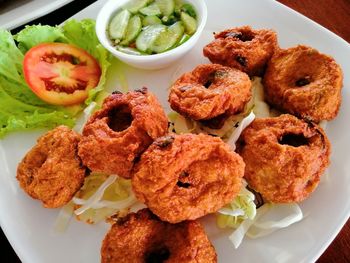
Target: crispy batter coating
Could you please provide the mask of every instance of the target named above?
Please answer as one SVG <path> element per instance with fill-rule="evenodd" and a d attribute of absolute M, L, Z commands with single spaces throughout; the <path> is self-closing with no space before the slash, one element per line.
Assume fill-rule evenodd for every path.
<path fill-rule="evenodd" d="M 83 137 L 79 144 L 79 155 L 86 166 L 94 172 L 101 172 L 109 174 L 114 174 L 126 178 L 130 178 L 130 173 L 136 158 L 157 138 L 167 133 L 168 121 L 163 109 L 155 96 L 144 88 L 143 89 L 126 93 L 127 94 L 117 93 L 113 94 L 106 98 L 103 104 L 102 109 L 93 114 L 85 125 L 83 132 Z"/>
<path fill-rule="evenodd" d="M 169 100 L 171 108 L 183 115 L 195 120 L 208 120 L 223 114 L 228 115 L 232 115 L 243 110 L 245 105 L 250 99 L 252 94 L 251 87 L 251 82 L 247 74 L 235 69 L 216 64 L 205 64 L 197 66 L 192 72 L 185 73 L 177 80 L 171 88 L 169 96 Z"/>
<path fill-rule="evenodd" d="M 19 164 L 17 170 L 17 179 L 25 192 L 33 198 L 41 200 L 46 208 L 54 208 L 62 206 L 69 202 L 77 191 L 80 189 L 84 181 L 86 169 L 82 166 L 81 161 L 77 154 L 78 142 L 82 136 L 65 126 L 60 126 L 50 131 L 38 139 L 37 144 L 30 150 Z"/>
<path fill-rule="evenodd" d="M 263 30 L 255 30 L 248 26 L 239 27 L 225 30 L 219 33 L 215 34 L 215 40 L 204 47 L 203 52 L 204 56 L 208 57 L 212 63 L 216 63 L 235 68 L 245 72 L 251 76 L 260 76 L 263 74 L 266 64 L 274 52 L 278 48 L 277 35 L 273 30 L 261 29 Z"/>
<path fill-rule="evenodd" d="M 145 152 L 141 157 L 140 161 L 136 164 L 133 171 L 132 184 L 136 197 L 147 205 L 151 211 L 165 221 L 172 223 L 176 223 L 185 220 L 193 220 L 216 211 L 234 198 L 241 188 L 245 165 L 240 156 L 232 151 L 221 139 L 202 134 L 184 134 L 182 135 L 169 135 L 157 139 Z"/>
<path fill-rule="evenodd" d="M 343 76 L 340 67 L 332 57 L 319 53 L 317 50 L 310 47 L 300 45 L 295 47 L 276 52 L 269 63 L 264 78 L 265 95 L 268 102 L 277 108 L 297 116 L 317 122 L 324 120 L 330 120 L 336 117 L 341 103 L 341 92 Z"/>
<path fill-rule="evenodd" d="M 113 225 L 107 234 L 103 242 L 101 250 L 101 263 L 142 263 L 159 262 L 176 263 L 180 262 L 185 263 L 212 263 L 217 262 L 217 258 L 215 250 L 205 233 L 204 229 L 198 221 L 187 221 L 176 224 L 171 224 L 161 221 L 146 208 L 135 213 L 131 213 L 125 218 Z"/>
<path fill-rule="evenodd" d="M 265 118 L 257 119 L 248 127 L 243 132 L 238 142 L 238 150 L 246 164 L 245 173 L 245 177 L 250 187 L 261 194 L 265 200 L 277 203 L 282 203 L 299 202 L 305 199 L 314 191 L 318 184 L 321 176 L 330 162 L 330 143 L 324 131 L 318 126 L 310 122 L 306 122 L 288 114 L 273 118 Z"/>

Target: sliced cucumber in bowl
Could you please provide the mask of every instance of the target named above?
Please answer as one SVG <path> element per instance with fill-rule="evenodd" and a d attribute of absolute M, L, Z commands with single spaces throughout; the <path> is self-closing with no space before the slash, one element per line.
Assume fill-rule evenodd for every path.
<path fill-rule="evenodd" d="M 156 16 L 145 16 L 142 20 L 142 24 L 143 26 L 147 26 L 157 24 L 162 24 L 162 22 L 160 18 Z"/>
<path fill-rule="evenodd" d="M 130 1 L 123 7 L 132 13 L 135 14 L 142 8 L 146 6 L 150 1 L 148 0 L 132 0 Z"/>
<path fill-rule="evenodd" d="M 156 39 L 151 47 L 152 51 L 155 53 L 161 53 L 166 51 L 176 46 L 176 45 L 182 37 L 184 32 L 184 28 L 182 24 L 182 22 L 176 22 L 176 23 L 169 27 L 164 31 L 160 33 Z"/>
<path fill-rule="evenodd" d="M 175 4 L 174 0 L 155 0 L 155 3 L 159 8 L 163 16 L 169 16 L 173 13 L 175 8 Z"/>
<path fill-rule="evenodd" d="M 147 53 L 152 53 L 152 47 L 158 36 L 163 32 L 167 30 L 166 26 L 162 24 L 154 24 L 156 25 L 151 25 L 145 28 L 139 35 L 136 40 L 136 48 L 141 51 Z"/>
<path fill-rule="evenodd" d="M 180 19 L 181 17 L 181 20 L 184 24 L 186 33 L 190 35 L 194 34 L 196 31 L 197 27 L 197 23 L 196 19 L 191 16 L 188 14 L 184 12 L 181 12 Z"/>
<path fill-rule="evenodd" d="M 140 32 L 141 32 L 142 26 L 141 18 L 137 15 L 134 16 L 130 18 L 127 26 L 125 35 L 123 41 L 119 44 L 123 45 L 127 45 L 133 41 L 133 39 L 134 41 Z"/>
<path fill-rule="evenodd" d="M 111 38 L 111 39 L 118 40 L 123 39 L 126 31 L 131 14 L 128 10 L 122 10 L 122 11 L 116 14 L 112 19 L 109 25 L 108 31 Z"/>
<path fill-rule="evenodd" d="M 162 14 L 160 8 L 154 3 L 150 5 L 143 8 L 139 10 L 140 13 L 146 16 L 158 16 Z"/>

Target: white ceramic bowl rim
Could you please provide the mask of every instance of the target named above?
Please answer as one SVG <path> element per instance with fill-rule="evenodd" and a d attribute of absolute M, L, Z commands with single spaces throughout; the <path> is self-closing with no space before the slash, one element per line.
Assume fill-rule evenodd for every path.
<path fill-rule="evenodd" d="M 200 35 L 204 28 L 207 20 L 207 8 L 205 2 L 202 0 L 185 0 L 183 1 L 191 3 L 193 2 L 197 3 L 200 9 L 196 8 L 198 26 L 196 31 L 186 42 L 175 48 L 160 54 L 144 55 L 137 55 L 127 54 L 123 52 L 119 51 L 111 45 L 109 37 L 107 35 L 107 27 L 111 17 L 115 12 L 129 0 L 109 0 L 101 9 L 97 16 L 96 23 L 96 33 L 102 45 L 106 48 L 111 52 L 122 58 L 143 61 L 145 62 L 154 60 L 164 58 L 185 49 L 195 41 L 196 41 L 197 35 Z"/>

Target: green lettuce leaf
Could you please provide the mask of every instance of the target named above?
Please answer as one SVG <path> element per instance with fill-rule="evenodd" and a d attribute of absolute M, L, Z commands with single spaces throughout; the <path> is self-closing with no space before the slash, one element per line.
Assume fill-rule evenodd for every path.
<path fill-rule="evenodd" d="M 63 124 L 72 127 L 75 123 L 75 116 L 81 112 L 85 105 L 77 105 L 68 107 L 56 106 L 48 104 L 37 97 L 31 90 L 26 83 L 24 78 L 22 65 L 25 53 L 32 47 L 41 43 L 50 42 L 59 42 L 72 44 L 84 49 L 98 60 L 102 71 L 101 77 L 97 87 L 89 92 L 89 96 L 85 102 L 86 106 L 96 99 L 97 93 L 103 89 L 106 79 L 107 70 L 110 64 L 110 55 L 101 45 L 98 40 L 95 33 L 95 21 L 91 19 L 87 19 L 80 21 L 70 20 L 61 26 L 53 27 L 45 25 L 40 25 L 28 26 L 24 29 L 14 36 L 4 29 L 0 29 L 0 139 L 10 132 L 38 128 L 52 128 L 58 125 Z"/>

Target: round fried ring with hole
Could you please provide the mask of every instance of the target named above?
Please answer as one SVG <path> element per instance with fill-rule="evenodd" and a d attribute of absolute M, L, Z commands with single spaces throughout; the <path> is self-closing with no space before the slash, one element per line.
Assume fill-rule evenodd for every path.
<path fill-rule="evenodd" d="M 337 116 L 341 102 L 341 93 L 343 77 L 341 68 L 332 57 L 319 53 L 317 50 L 310 47 L 300 45 L 295 47 L 279 51 L 274 54 L 269 63 L 263 80 L 266 100 L 275 107 L 281 110 L 302 118 L 317 122 L 324 120 L 331 120 Z"/>
<path fill-rule="evenodd" d="M 263 29 L 259 30 L 255 30 L 248 26 L 239 27 L 225 30 L 214 35 L 215 40 L 204 47 L 203 52 L 204 56 L 208 57 L 211 62 L 238 69 L 246 73 L 250 76 L 259 76 L 263 75 L 267 63 L 275 51 L 278 47 L 277 34 L 272 30 Z"/>
<path fill-rule="evenodd" d="M 79 144 L 79 149 L 78 153 L 85 165 L 92 171 L 113 174 L 126 178 L 130 178 L 130 173 L 135 161 L 144 150 L 157 138 L 166 134 L 168 126 L 168 121 L 164 111 L 156 97 L 145 88 L 124 94 L 117 92 L 106 98 L 101 109 L 92 115 L 84 127 L 83 136 Z"/>
<path fill-rule="evenodd" d="M 170 107 L 181 114 L 194 120 L 209 120 L 222 115 L 228 116 L 233 115 L 242 111 L 252 95 L 251 86 L 251 82 L 247 74 L 238 70 L 216 64 L 204 64 L 196 67 L 193 71 L 183 74 L 174 84 L 171 88 L 169 96 Z"/>
<path fill-rule="evenodd" d="M 247 180 L 249 186 L 262 195 L 264 200 L 276 203 L 283 203 L 300 202 L 307 198 L 316 188 L 320 180 L 321 176 L 330 163 L 330 143 L 324 131 L 316 124 L 299 119 L 288 114 L 273 118 L 263 118 L 254 120 L 253 123 L 244 130 L 237 144 L 237 150 L 242 157 L 246 165 L 244 178 Z"/>
<path fill-rule="evenodd" d="M 172 134 L 157 139 L 153 143 L 142 155 L 140 160 L 134 167 L 132 179 L 132 186 L 136 196 L 140 201 L 146 204 L 153 213 L 160 217 L 160 219 L 171 223 L 175 223 L 187 220 L 194 220 L 207 214 L 215 212 L 223 206 L 231 201 L 237 195 L 241 188 L 245 165 L 241 157 L 230 149 L 221 139 L 207 135 L 201 134 L 186 134 L 178 135 Z"/>
<path fill-rule="evenodd" d="M 202 262 L 213 263 L 217 262 L 217 258 L 215 250 L 200 223 L 196 221 L 187 221 L 176 224 L 171 224 L 161 221 L 147 209 L 143 209 L 136 213 L 132 213 L 121 219 L 113 225 L 103 240 L 101 251 L 101 263 L 148 263 L 161 262 L 176 263 L 180 262 L 185 263 Z"/>

